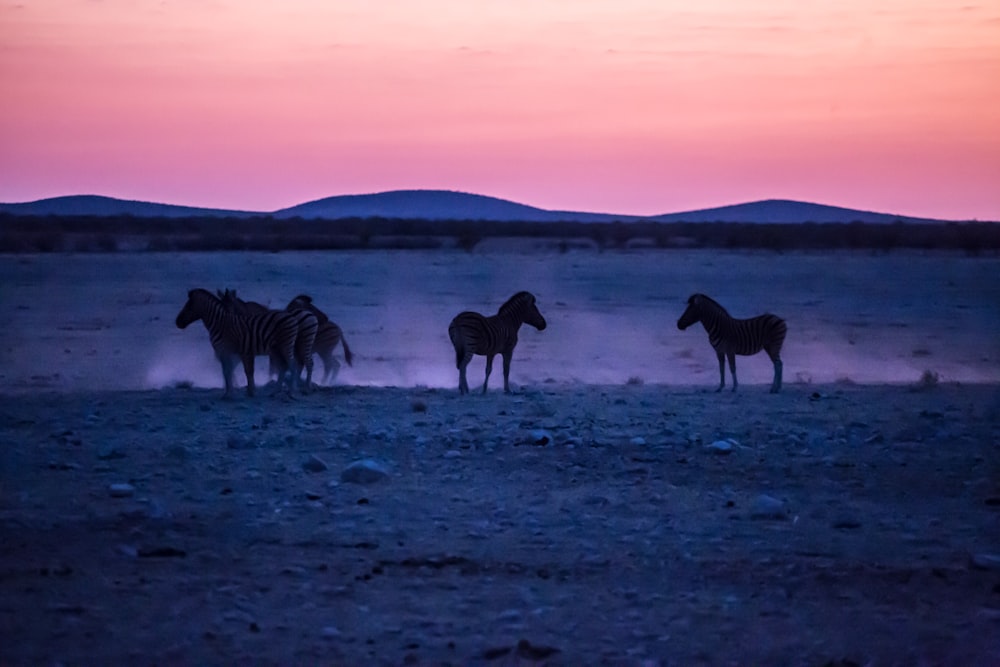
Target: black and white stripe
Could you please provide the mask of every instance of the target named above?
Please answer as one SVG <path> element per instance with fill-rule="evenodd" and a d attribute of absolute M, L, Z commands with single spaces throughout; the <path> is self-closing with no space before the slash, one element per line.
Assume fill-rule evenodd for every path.
<path fill-rule="evenodd" d="M 780 353 L 787 331 L 787 326 L 784 320 L 770 313 L 747 319 L 734 318 L 718 303 L 704 294 L 694 294 L 688 300 L 687 308 L 677 322 L 678 328 L 682 330 L 697 322 L 701 322 L 709 336 L 709 340 L 718 357 L 720 373 L 719 392 L 725 385 L 724 360 L 728 357 L 734 392 L 738 387 L 735 363 L 735 355 L 749 356 L 765 350 L 774 365 L 774 375 L 770 392 L 776 393 L 780 390 L 782 382 L 782 364 Z"/>
<path fill-rule="evenodd" d="M 353 366 L 353 355 L 340 327 L 313 303 L 312 297 L 301 293 L 289 303 L 285 310 L 293 312 L 305 310 L 315 315 L 319 323 L 319 327 L 315 338 L 314 351 L 322 359 L 324 367 L 323 383 L 327 384 L 332 377 L 336 377 L 340 367 L 340 363 L 334 356 L 334 350 L 338 344 L 342 345 L 345 359 L 348 366 Z"/>
<path fill-rule="evenodd" d="M 302 390 L 307 393 L 312 386 L 313 363 L 312 357 L 318 329 L 318 319 L 312 313 L 305 311 L 283 311 L 292 314 L 297 324 L 297 334 L 295 344 L 295 352 L 296 368 L 294 369 L 286 364 L 280 355 L 274 352 L 270 353 L 270 374 L 278 376 L 279 385 L 284 379 L 286 374 L 295 372 L 295 377 L 289 379 L 291 384 L 299 381 L 302 368 L 306 369 L 306 379 Z M 235 309 L 244 315 L 261 316 L 272 311 L 260 303 L 240 300 L 235 291 L 218 292 L 224 306 Z"/>
<path fill-rule="evenodd" d="M 277 354 L 293 373 L 290 386 L 294 386 L 298 376 L 295 349 L 299 328 L 298 320 L 291 314 L 284 311 L 268 311 L 262 314 L 248 314 L 225 304 L 223 300 L 203 289 L 194 289 L 189 292 L 187 301 L 177 316 L 175 322 L 177 327 L 183 329 L 200 318 L 208 331 L 212 347 L 221 364 L 225 383 L 225 396 L 229 396 L 232 388 L 232 375 L 237 363 L 242 361 L 247 379 L 247 392 L 249 396 L 254 396 L 254 356 Z"/>
<path fill-rule="evenodd" d="M 485 395 L 494 357 L 497 353 L 503 355 L 504 392 L 509 393 L 509 373 L 512 354 L 518 340 L 518 332 L 522 324 L 527 323 L 540 331 L 546 329 L 546 322 L 536 306 L 536 299 L 531 293 L 522 291 L 511 297 L 499 310 L 497 314 L 488 317 L 476 312 L 468 311 L 462 312 L 453 319 L 449 327 L 449 336 L 456 352 L 456 365 L 459 371 L 459 390 L 463 395 L 469 391 L 466 376 L 466 368 L 474 355 L 486 355 L 486 369 L 483 390 Z"/>

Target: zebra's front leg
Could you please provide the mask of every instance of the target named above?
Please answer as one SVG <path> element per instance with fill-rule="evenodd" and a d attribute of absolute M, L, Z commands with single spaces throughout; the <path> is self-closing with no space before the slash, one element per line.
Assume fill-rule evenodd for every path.
<path fill-rule="evenodd" d="M 249 397 L 253 397 L 255 392 L 254 371 L 254 355 L 250 354 L 242 357 L 243 364 L 247 381 L 247 394 Z"/>
<path fill-rule="evenodd" d="M 732 383 L 733 385 L 732 390 L 734 393 L 737 389 L 738 384 L 736 372 L 736 364 L 735 353 L 730 352 L 728 355 L 729 364 L 732 378 Z"/>
<path fill-rule="evenodd" d="M 487 389 L 489 377 L 492 371 L 493 359 L 493 354 L 486 354 L 486 362 L 485 377 L 482 392 L 484 395 L 487 393 Z"/>
<path fill-rule="evenodd" d="M 507 395 L 511 393 L 509 385 L 509 375 L 512 356 L 512 350 L 503 353 L 503 369 L 504 387 L 504 391 Z"/>
<path fill-rule="evenodd" d="M 230 398 L 233 384 L 233 374 L 235 369 L 235 365 L 232 358 L 227 356 L 218 356 L 221 365 L 224 378 L 225 389 L 223 398 Z"/>

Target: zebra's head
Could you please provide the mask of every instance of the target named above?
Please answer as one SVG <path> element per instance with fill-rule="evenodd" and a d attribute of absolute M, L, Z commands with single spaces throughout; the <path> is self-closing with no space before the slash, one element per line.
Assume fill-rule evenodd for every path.
<path fill-rule="evenodd" d="M 689 297 L 687 303 L 687 307 L 677 322 L 678 329 L 683 330 L 699 321 L 702 316 L 702 309 L 706 301 L 709 300 L 705 295 L 696 293 Z"/>
<path fill-rule="evenodd" d="M 202 318 L 205 314 L 210 302 L 217 300 L 206 290 L 198 288 L 188 291 L 188 299 L 176 318 L 175 323 L 178 328 L 183 329 L 192 323 Z"/>
<path fill-rule="evenodd" d="M 526 291 L 522 291 L 513 296 L 499 309 L 498 314 L 502 315 L 507 314 L 514 315 L 521 321 L 541 331 L 545 329 L 547 325 L 546 321 L 538 309 L 536 303 L 536 299 L 534 295 Z"/>

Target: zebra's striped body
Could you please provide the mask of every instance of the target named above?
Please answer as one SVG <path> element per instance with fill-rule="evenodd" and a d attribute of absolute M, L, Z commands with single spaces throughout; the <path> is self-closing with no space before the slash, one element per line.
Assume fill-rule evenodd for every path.
<path fill-rule="evenodd" d="M 340 368 L 340 364 L 333 354 L 337 345 L 342 344 L 345 360 L 349 367 L 353 364 L 353 355 L 340 327 L 330 319 L 324 312 L 314 305 L 311 296 L 302 294 L 295 297 L 285 309 L 292 312 L 306 310 L 316 316 L 319 324 L 314 346 L 314 352 L 319 355 L 323 362 L 324 368 L 323 384 L 327 384 L 331 377 L 335 377 Z"/>
<path fill-rule="evenodd" d="M 275 351 L 270 352 L 270 373 L 278 375 L 279 385 L 284 380 L 286 372 L 295 376 L 289 380 L 290 387 L 299 381 L 302 367 L 306 370 L 306 379 L 302 390 L 307 393 L 311 387 L 313 368 L 313 352 L 318 329 L 318 321 L 315 315 L 306 311 L 273 311 L 254 301 L 244 301 L 237 296 L 235 291 L 228 290 L 219 293 L 224 306 L 248 317 L 261 317 L 273 312 L 284 312 L 292 316 L 296 324 L 297 332 L 294 349 L 296 366 L 289 366 L 282 356 Z"/>
<path fill-rule="evenodd" d="M 255 391 L 254 376 L 254 356 L 276 354 L 291 368 L 297 371 L 295 356 L 295 345 L 298 332 L 298 322 L 292 315 L 283 311 L 271 311 L 258 315 L 243 314 L 224 304 L 222 300 L 202 288 L 189 291 L 187 301 L 175 320 L 176 326 L 183 329 L 195 321 L 202 320 L 209 334 L 212 347 L 221 364 L 225 383 L 225 397 L 230 396 L 232 387 L 232 375 L 237 362 L 242 361 L 246 375 L 248 396 L 253 396 Z M 296 371 L 292 383 L 298 375 Z"/>
<path fill-rule="evenodd" d="M 535 296 L 528 292 L 519 292 L 510 298 L 499 310 L 497 314 L 489 317 L 470 311 L 462 312 L 453 319 L 449 327 L 449 336 L 456 352 L 456 365 L 459 371 L 459 390 L 463 395 L 469 391 L 465 370 L 475 354 L 486 356 L 486 368 L 483 393 L 487 391 L 488 380 L 492 370 L 493 356 L 501 353 L 503 360 L 504 392 L 509 393 L 509 374 L 512 354 L 518 340 L 518 331 L 523 323 L 529 324 L 540 331 L 546 329 L 546 321 L 537 308 Z"/>
<path fill-rule="evenodd" d="M 738 387 L 735 364 L 735 355 L 749 356 L 765 350 L 774 365 L 774 376 L 770 392 L 776 393 L 780 390 L 782 382 L 782 364 L 780 353 L 787 331 L 787 326 L 784 320 L 770 313 L 747 319 L 732 318 L 721 305 L 703 294 L 694 294 L 688 300 L 688 306 L 677 322 L 678 328 L 682 330 L 697 322 L 701 322 L 709 336 L 709 340 L 718 357 L 720 373 L 719 392 L 725 385 L 725 359 L 728 358 L 733 382 L 733 392 Z"/>

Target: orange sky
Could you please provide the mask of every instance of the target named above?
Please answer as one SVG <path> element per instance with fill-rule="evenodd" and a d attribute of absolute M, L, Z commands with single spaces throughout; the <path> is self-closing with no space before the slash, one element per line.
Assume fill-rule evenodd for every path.
<path fill-rule="evenodd" d="M 910 215 L 1000 220 L 1000 0 L 812 0 L 702 0 L 698 3 L 657 0 L 436 0 L 251 2 L 244 0 L 0 0 L 0 201 L 24 201 L 55 195 L 89 193 L 190 205 L 270 210 L 330 195 L 407 188 L 443 188 L 488 194 L 548 208 L 655 214 L 773 197 L 790 198 Z"/>

